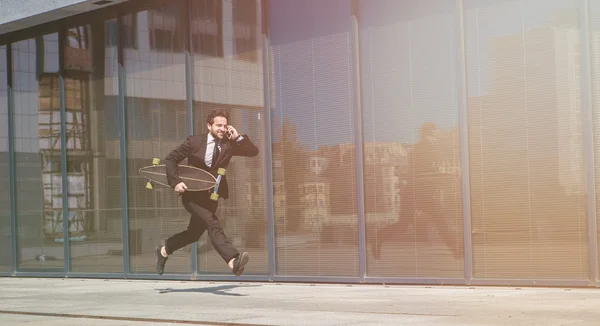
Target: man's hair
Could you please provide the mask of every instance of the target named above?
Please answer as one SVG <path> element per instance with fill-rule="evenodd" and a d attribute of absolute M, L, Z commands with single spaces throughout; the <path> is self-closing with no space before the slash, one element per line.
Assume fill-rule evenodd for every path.
<path fill-rule="evenodd" d="M 209 114 L 207 118 L 207 123 L 211 125 L 214 123 L 214 119 L 217 117 L 224 117 L 229 123 L 229 114 L 226 110 L 220 109 L 213 109 Z"/>

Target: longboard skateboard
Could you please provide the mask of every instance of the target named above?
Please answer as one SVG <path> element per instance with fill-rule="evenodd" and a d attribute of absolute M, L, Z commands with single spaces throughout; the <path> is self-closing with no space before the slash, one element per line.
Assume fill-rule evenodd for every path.
<path fill-rule="evenodd" d="M 218 169 L 217 178 L 205 170 L 196 167 L 185 165 L 179 165 L 178 168 L 179 177 L 187 185 L 187 191 L 203 191 L 215 188 L 210 197 L 212 200 L 217 201 L 219 197 L 218 191 L 222 178 L 226 174 L 226 169 L 222 168 Z M 152 165 L 140 168 L 138 172 L 149 180 L 146 184 L 146 188 L 151 190 L 154 189 L 154 183 L 169 187 L 166 172 L 166 165 L 161 165 L 159 158 L 154 158 L 152 163 Z"/>

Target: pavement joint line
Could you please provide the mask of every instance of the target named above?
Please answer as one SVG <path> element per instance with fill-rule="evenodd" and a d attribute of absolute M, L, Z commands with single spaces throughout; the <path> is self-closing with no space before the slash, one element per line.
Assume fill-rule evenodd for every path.
<path fill-rule="evenodd" d="M 225 322 L 203 321 L 188 320 L 166 319 L 154 318 L 132 317 L 107 316 L 75 314 L 57 313 L 50 313 L 26 311 L 20 311 L 0 310 L 0 314 L 5 314 L 46 317 L 67 318 L 90 319 L 95 319 L 119 321 L 147 322 L 156 323 L 165 323 L 188 324 L 196 325 L 219 326 L 271 326 L 264 324 L 239 323 Z"/>

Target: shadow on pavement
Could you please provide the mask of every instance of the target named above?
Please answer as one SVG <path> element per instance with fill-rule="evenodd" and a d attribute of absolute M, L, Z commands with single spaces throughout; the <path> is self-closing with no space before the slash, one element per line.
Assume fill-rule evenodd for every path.
<path fill-rule="evenodd" d="M 220 285 L 222 286 L 211 287 L 207 287 L 184 289 L 174 289 L 170 288 L 162 289 L 156 289 L 161 292 L 158 294 L 171 293 L 211 293 L 216 295 L 235 296 L 247 296 L 246 294 L 235 293 L 227 292 L 233 289 L 240 287 L 256 287 L 260 285 L 245 285 L 241 286 L 235 285 Z"/>

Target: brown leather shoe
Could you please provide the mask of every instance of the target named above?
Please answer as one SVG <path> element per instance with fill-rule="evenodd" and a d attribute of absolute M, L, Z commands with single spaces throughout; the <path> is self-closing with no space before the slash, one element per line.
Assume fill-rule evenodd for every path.
<path fill-rule="evenodd" d="M 166 261 L 168 258 L 169 257 L 164 257 L 161 252 L 162 246 L 158 245 L 155 249 L 156 261 L 157 271 L 159 275 L 162 275 L 164 272 L 164 268 Z"/>

